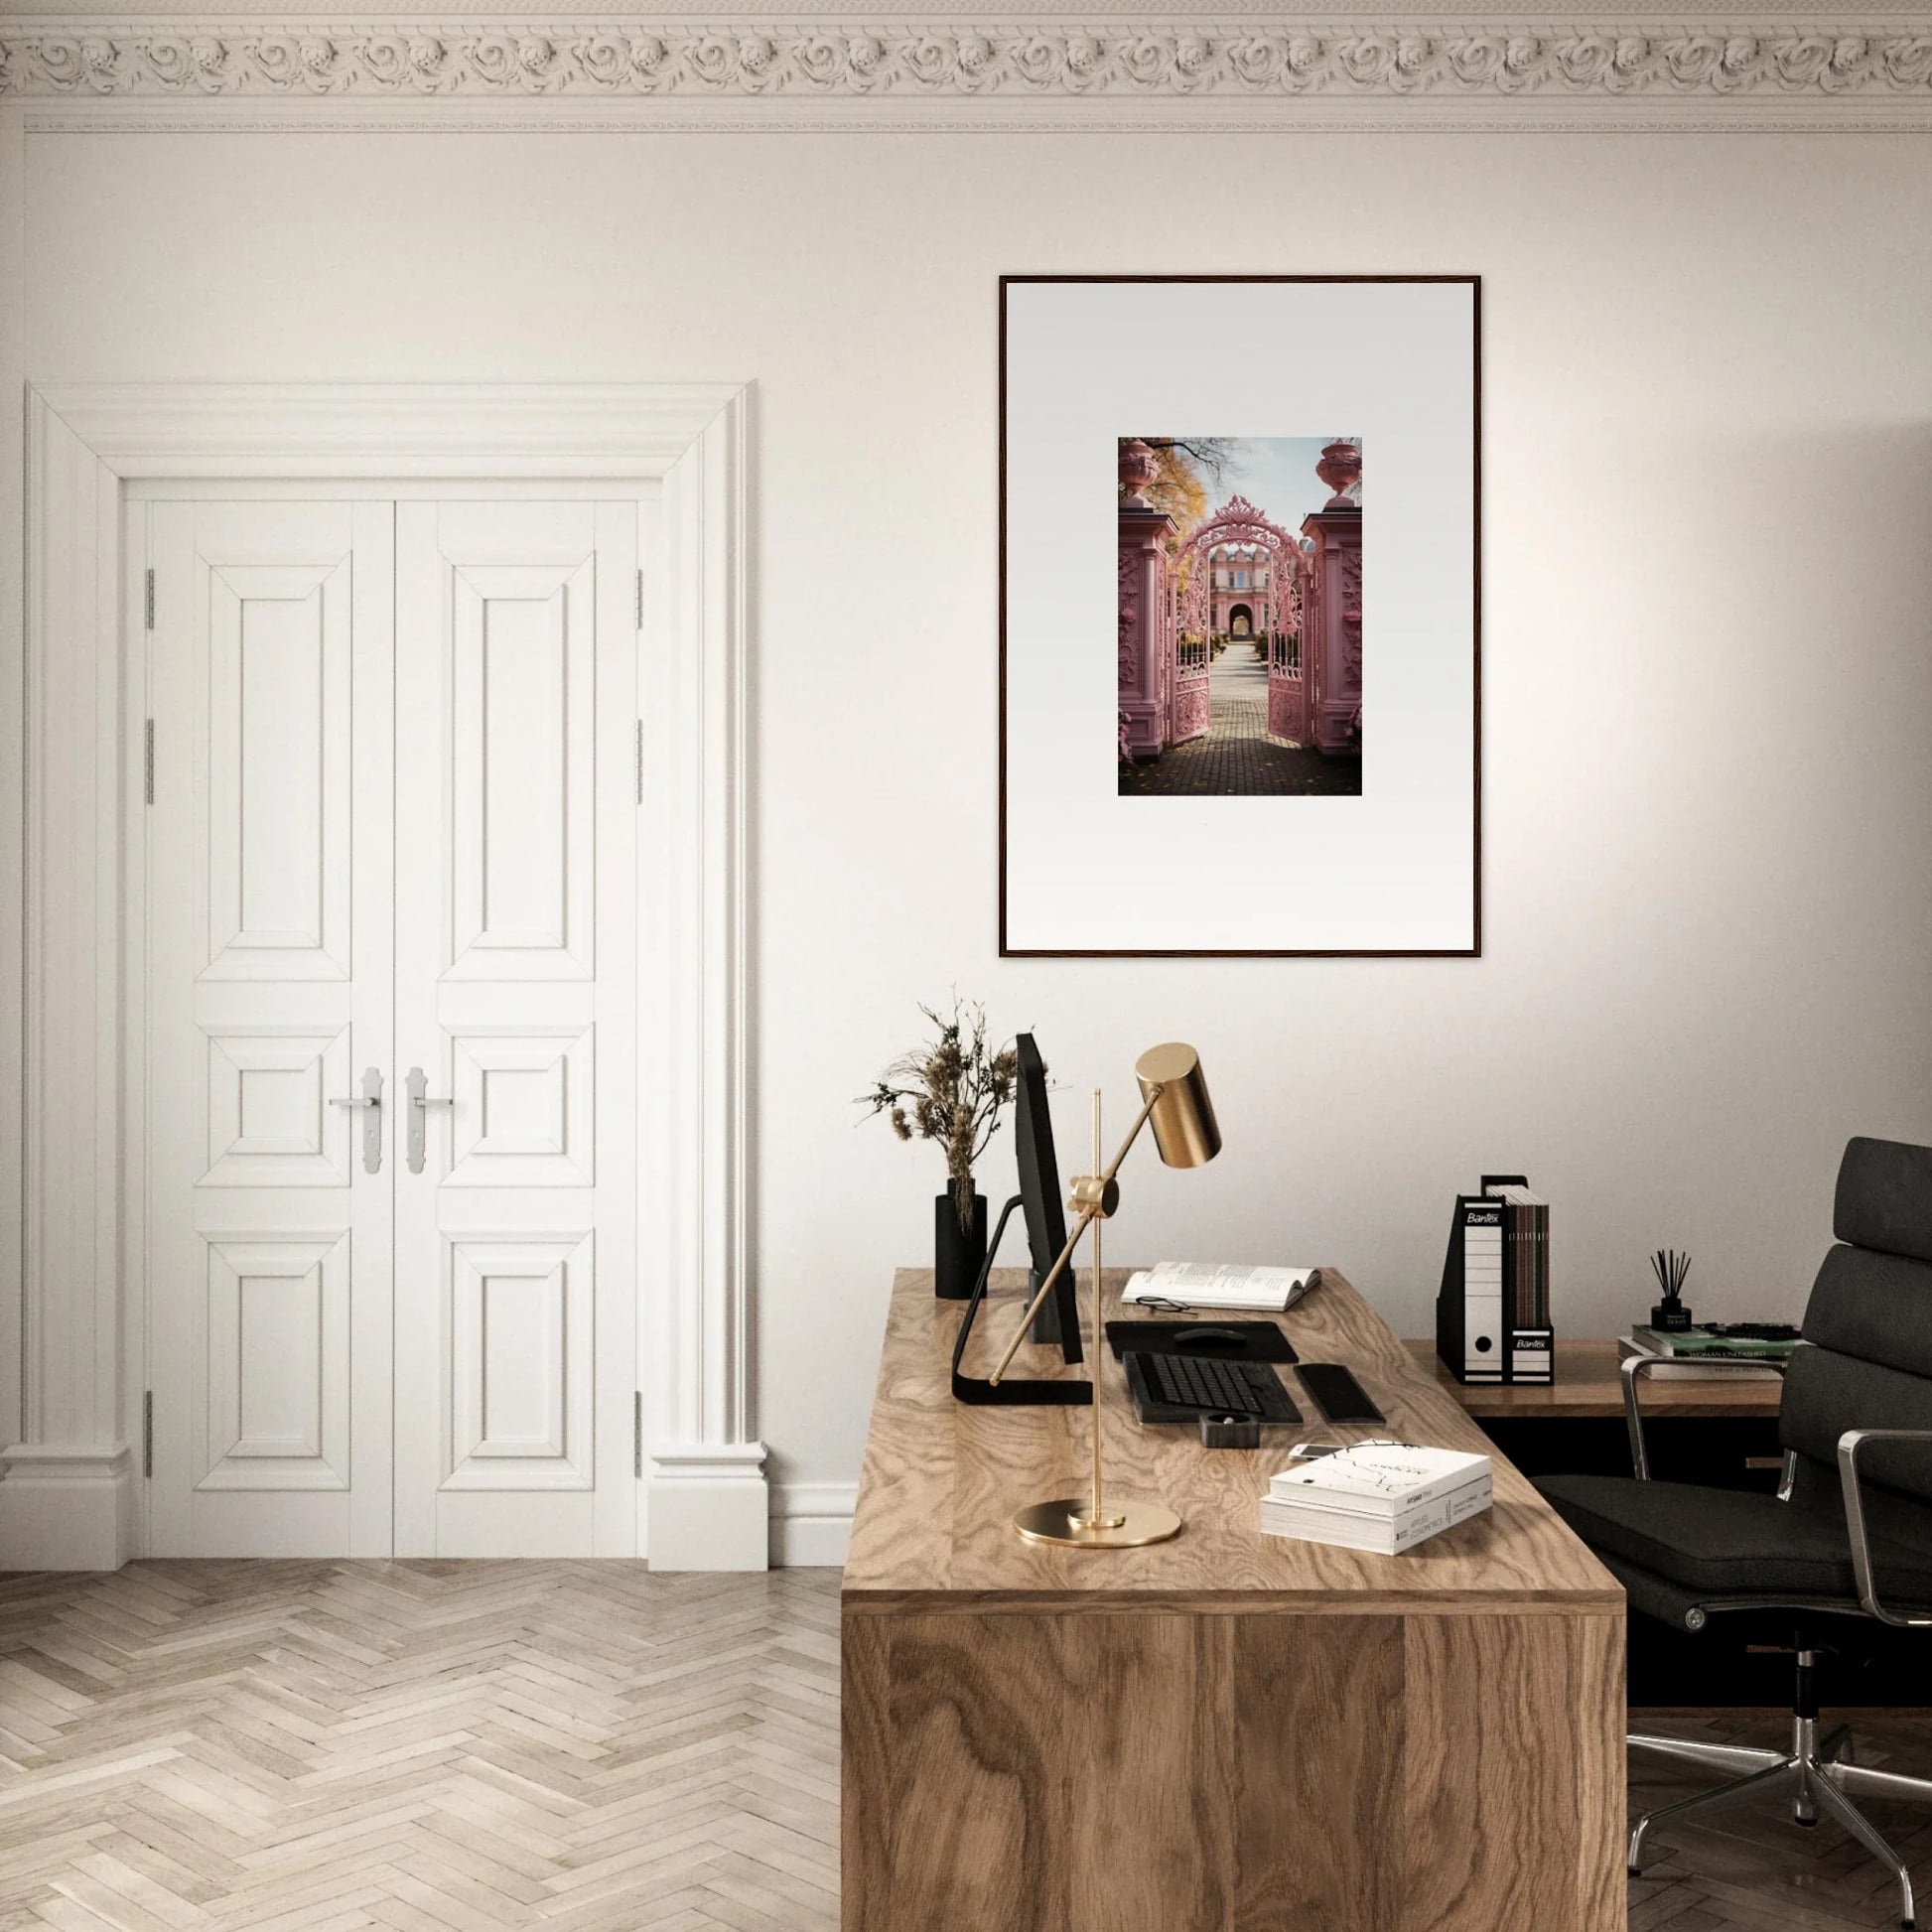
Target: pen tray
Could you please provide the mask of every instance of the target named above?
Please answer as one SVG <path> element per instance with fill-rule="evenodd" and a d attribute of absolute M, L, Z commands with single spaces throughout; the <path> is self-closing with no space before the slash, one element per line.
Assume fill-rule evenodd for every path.
<path fill-rule="evenodd" d="M 1299 1358 L 1280 1327 L 1274 1321 L 1198 1319 L 1176 1320 L 1117 1320 L 1106 1322 L 1106 1333 L 1117 1360 L 1128 1347 L 1138 1352 L 1189 1356 L 1199 1359 L 1240 1360 L 1276 1363 L 1295 1363 Z M 1229 1330 L 1237 1339 L 1203 1345 L 1184 1346 L 1176 1338 L 1184 1333 L 1207 1328 Z"/>

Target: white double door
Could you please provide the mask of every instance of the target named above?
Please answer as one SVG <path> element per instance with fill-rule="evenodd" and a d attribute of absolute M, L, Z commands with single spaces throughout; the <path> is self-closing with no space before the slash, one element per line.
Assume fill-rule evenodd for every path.
<path fill-rule="evenodd" d="M 621 1555 L 635 1550 L 632 1409 L 635 1306 L 635 707 L 640 500 L 279 500 L 223 490 L 220 500 L 158 499 L 145 504 L 152 593 L 148 687 L 154 730 L 146 881 L 148 978 L 145 1176 L 152 1458 L 149 1546 L 156 1555 Z"/>

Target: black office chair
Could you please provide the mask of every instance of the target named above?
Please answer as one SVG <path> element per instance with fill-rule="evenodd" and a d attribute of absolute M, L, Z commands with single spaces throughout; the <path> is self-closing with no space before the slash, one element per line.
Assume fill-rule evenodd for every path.
<path fill-rule="evenodd" d="M 1787 1798 L 1800 1825 L 1828 1815 L 1896 1875 L 1904 1927 L 1915 1921 L 1907 1866 L 1852 1801 L 1855 1795 L 1932 1802 L 1932 1781 L 1858 1765 L 1846 1725 L 1819 1736 L 1815 1669 L 1819 1651 L 1843 1648 L 1871 1623 L 1932 1628 L 1932 1148 L 1856 1138 L 1848 1145 L 1837 1182 L 1833 1247 L 1818 1274 L 1780 1395 L 1783 1481 L 1774 1496 L 1649 1480 L 1638 1388 L 1651 1363 L 1634 1359 L 1623 1370 L 1635 1477 L 1550 1476 L 1538 1486 L 1624 1586 L 1630 1608 L 1695 1633 L 1717 1618 L 1794 1648 L 1798 1660 L 1791 1748 L 1783 1752 L 1631 1733 L 1629 1743 L 1741 1776 L 1716 1789 L 1645 1814 L 1630 1834 L 1628 1865 L 1636 1873 L 1646 1836 L 1656 1826 L 1772 1796 Z"/>

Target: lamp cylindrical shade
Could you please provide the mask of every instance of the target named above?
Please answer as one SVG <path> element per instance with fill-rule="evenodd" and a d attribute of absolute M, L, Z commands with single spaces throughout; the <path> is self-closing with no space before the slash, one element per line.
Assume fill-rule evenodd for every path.
<path fill-rule="evenodd" d="M 1214 1159 L 1223 1143 L 1195 1048 L 1180 1042 L 1169 1042 L 1148 1049 L 1137 1062 L 1136 1076 L 1145 1100 L 1158 1090 L 1149 1119 L 1163 1163 L 1175 1168 L 1194 1168 Z"/>

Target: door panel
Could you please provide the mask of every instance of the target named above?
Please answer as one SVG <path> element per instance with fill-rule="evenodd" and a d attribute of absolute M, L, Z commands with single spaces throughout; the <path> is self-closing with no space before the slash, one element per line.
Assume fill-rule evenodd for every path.
<path fill-rule="evenodd" d="M 635 1331 L 635 502 L 237 500 L 150 503 L 157 618 L 148 652 L 158 758 L 149 835 L 149 1248 L 155 1442 L 150 1547 L 161 1555 L 623 1555 L 636 1548 L 630 1391 Z M 373 1173 L 355 1100 L 372 1079 L 381 1096 Z"/>
<path fill-rule="evenodd" d="M 391 1549 L 390 1396 L 392 1209 L 389 1175 L 363 1170 L 359 1113 L 332 1103 L 360 1093 L 362 1069 L 392 1064 L 390 902 L 393 522 L 388 504 L 156 502 L 148 510 L 156 598 L 148 682 L 156 735 L 154 807 L 149 813 L 148 1226 L 155 1466 L 149 1501 L 155 1555 L 384 1555 Z"/>
<path fill-rule="evenodd" d="M 453 948 L 444 970 L 447 977 L 516 983 L 542 979 L 590 980 L 594 977 L 592 873 L 597 829 L 591 794 L 576 790 L 593 773 L 595 560 L 588 554 L 578 564 L 530 568 L 452 567 L 450 574 L 450 688 Z M 592 505 L 569 505 L 572 520 L 591 523 Z"/>
<path fill-rule="evenodd" d="M 636 503 L 441 501 L 398 504 L 398 1075 L 426 1074 L 423 1171 L 397 1173 L 397 1357 L 408 1396 L 397 1413 L 397 1555 L 627 1554 L 634 1547 L 628 1364 L 634 1339 L 634 795 L 632 787 Z"/>
<path fill-rule="evenodd" d="M 594 1481 L 592 1372 L 594 1234 L 555 1237 L 461 1237 L 450 1239 L 452 1341 L 451 1351 L 452 1468 L 443 1485 L 446 1490 L 588 1489 Z"/>
<path fill-rule="evenodd" d="M 208 1263 L 207 1436 L 200 1457 L 202 1491 L 309 1489 L 346 1492 L 350 1485 L 348 1350 L 348 1233 L 309 1240 L 205 1235 Z"/>
<path fill-rule="evenodd" d="M 347 556 L 332 567 L 208 567 L 202 582 L 207 599 L 209 977 L 278 980 L 349 978 L 350 814 L 351 572 Z"/>

